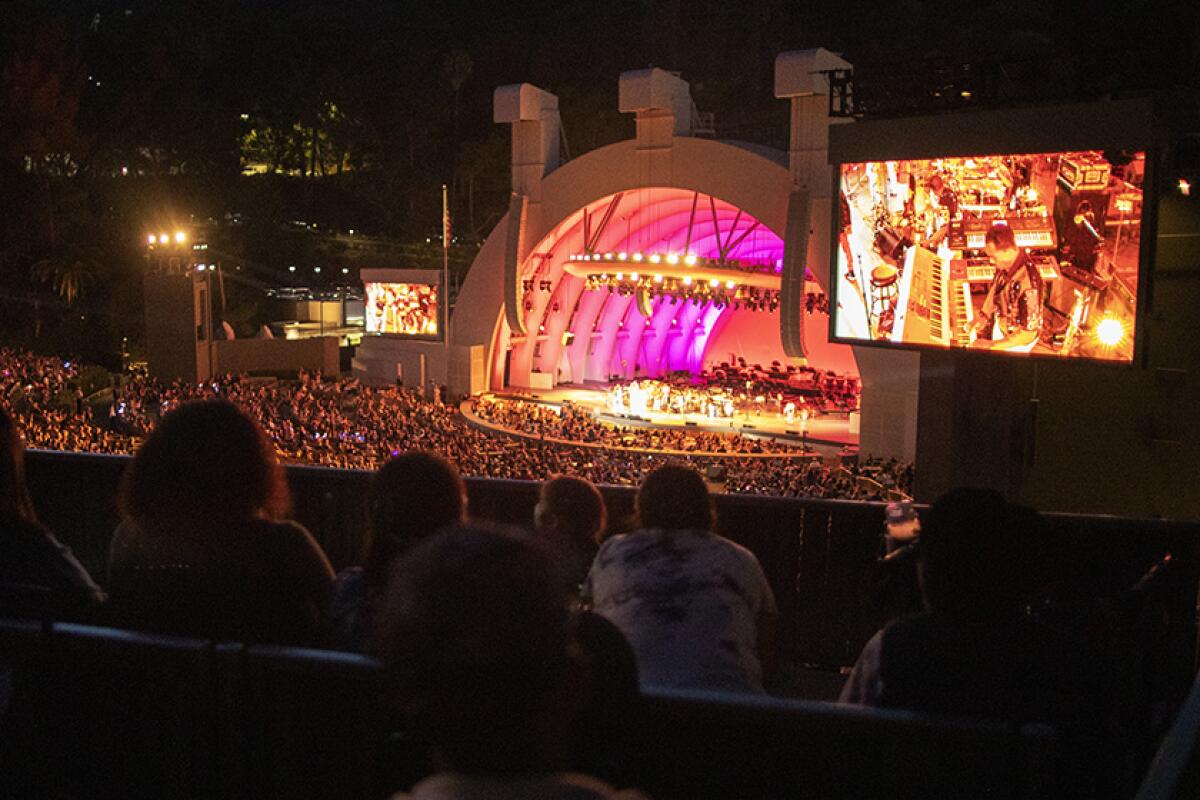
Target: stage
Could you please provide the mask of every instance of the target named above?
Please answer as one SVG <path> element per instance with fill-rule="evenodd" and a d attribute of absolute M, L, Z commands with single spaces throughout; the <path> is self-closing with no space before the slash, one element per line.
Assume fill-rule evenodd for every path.
<path fill-rule="evenodd" d="M 700 413 L 685 414 L 647 411 L 640 414 L 615 414 L 609 403 L 611 383 L 590 382 L 582 384 L 566 384 L 550 389 L 511 389 L 494 393 L 494 397 L 560 406 L 566 402 L 588 409 L 600 421 L 623 427 L 651 427 L 725 433 L 738 433 L 751 438 L 771 439 L 798 447 L 802 444 L 838 447 L 858 447 L 859 435 L 850 431 L 850 421 L 846 414 L 819 414 L 803 421 L 797 416 L 789 423 L 783 414 L 770 410 L 739 411 L 731 418 L 712 418 Z"/>

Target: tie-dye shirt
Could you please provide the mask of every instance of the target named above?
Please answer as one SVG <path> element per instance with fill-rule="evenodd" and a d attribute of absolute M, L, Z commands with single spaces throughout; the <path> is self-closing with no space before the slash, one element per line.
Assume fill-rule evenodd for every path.
<path fill-rule="evenodd" d="M 585 602 L 619 627 L 635 651 L 642 686 L 762 692 L 762 671 L 757 648 L 757 622 L 760 616 L 776 614 L 774 596 L 758 561 L 749 550 L 707 531 L 649 529 L 611 538 L 599 550 L 584 587 Z"/>

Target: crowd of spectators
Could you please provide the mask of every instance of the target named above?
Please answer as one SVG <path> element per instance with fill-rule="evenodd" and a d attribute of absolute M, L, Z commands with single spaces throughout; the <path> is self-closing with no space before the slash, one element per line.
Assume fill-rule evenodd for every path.
<path fill-rule="evenodd" d="M 428 400 L 412 389 L 367 387 L 352 379 L 323 379 L 320 373 L 301 372 L 295 381 L 226 376 L 200 383 L 176 381 L 166 385 L 144 375 L 125 376 L 104 401 L 94 406 L 82 395 L 75 363 L 0 349 L 0 406 L 10 409 L 29 446 L 42 449 L 131 454 L 167 412 L 190 400 L 225 399 L 248 413 L 266 433 L 282 462 L 354 469 L 376 470 L 396 453 L 423 449 L 444 454 L 464 475 L 539 481 L 552 474 L 575 474 L 599 484 L 632 486 L 668 459 L 662 450 L 689 450 L 683 461 L 701 472 L 716 466 L 730 491 L 782 496 L 887 499 L 890 491 L 909 493 L 912 468 L 889 462 L 847 468 L 825 466 L 801 449 L 733 434 L 689 433 L 644 429 L 612 430 L 590 419 L 582 410 L 568 407 L 562 415 L 531 403 L 477 403 L 476 408 L 507 428 L 544 437 L 645 449 L 610 450 L 500 435 L 469 423 L 455 404 Z M 739 457 L 748 453 L 770 453 L 778 458 L 754 459 Z M 876 480 L 858 480 L 862 471 L 874 469 Z"/>
<path fill-rule="evenodd" d="M 28 352 L 0 348 L 0 408 L 8 408 L 26 441 L 32 446 L 46 449 L 108 453 L 131 453 L 130 438 L 119 434 L 93 421 L 91 406 L 85 402 L 78 364 L 57 358 L 36 356 Z"/>

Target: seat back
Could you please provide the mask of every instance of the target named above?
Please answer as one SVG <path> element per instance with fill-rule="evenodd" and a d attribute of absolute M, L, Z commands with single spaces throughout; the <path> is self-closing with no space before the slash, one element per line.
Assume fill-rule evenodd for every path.
<path fill-rule="evenodd" d="M 1040 770 L 1054 737 L 1042 726 L 1023 728 L 1000 723 L 936 718 L 905 712 L 849 708 L 831 704 L 689 692 L 646 692 L 635 725 L 643 755 L 636 784 L 655 798 L 755 798 L 948 797 L 957 796 L 1018 797 L 1037 796 L 1043 791 Z"/>
<path fill-rule="evenodd" d="M 383 673 L 377 661 L 357 654 L 263 645 L 247 648 L 244 656 L 242 702 L 245 719 L 245 768 L 252 797 L 324 798 L 377 798 L 409 785 L 431 771 L 426 748 L 409 736 L 398 732 L 391 715 Z"/>
<path fill-rule="evenodd" d="M 46 717 L 47 703 L 45 674 L 47 659 L 47 634 L 43 622 L 28 619 L 0 618 L 0 796 L 7 797 L 31 796 L 42 782 L 46 771 L 45 755 L 47 740 Z"/>
<path fill-rule="evenodd" d="M 171 798 L 212 797 L 220 793 L 217 688 L 212 645 L 205 641 L 70 624 L 54 624 L 51 631 L 49 683 L 51 690 L 49 723 L 54 744 L 54 779 L 59 792 L 76 797 Z"/>

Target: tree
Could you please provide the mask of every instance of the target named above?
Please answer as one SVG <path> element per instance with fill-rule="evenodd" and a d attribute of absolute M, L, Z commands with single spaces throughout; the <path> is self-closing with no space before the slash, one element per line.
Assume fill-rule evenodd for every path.
<path fill-rule="evenodd" d="M 94 281 L 99 269 L 99 263 L 81 249 L 63 247 L 35 263 L 31 270 L 31 276 L 37 283 L 50 284 L 58 295 L 68 306 L 72 306 Z"/>

